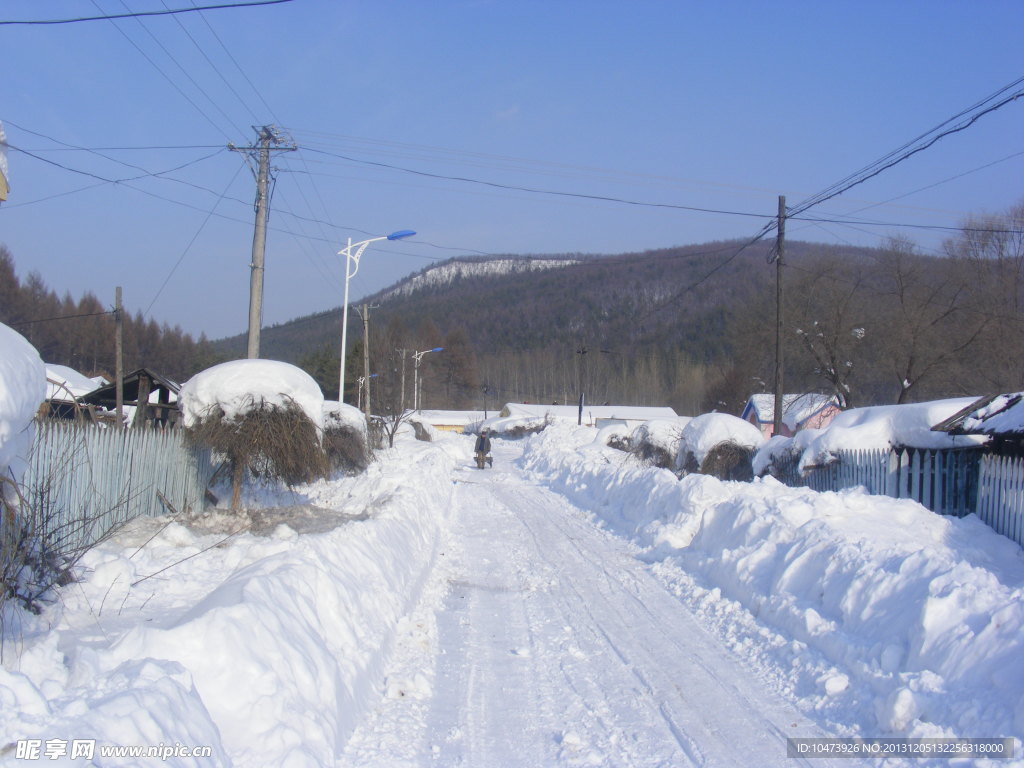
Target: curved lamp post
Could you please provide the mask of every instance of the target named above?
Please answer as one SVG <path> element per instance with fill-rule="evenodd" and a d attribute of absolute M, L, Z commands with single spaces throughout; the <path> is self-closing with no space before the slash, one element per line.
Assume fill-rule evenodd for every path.
<path fill-rule="evenodd" d="M 385 236 L 377 237 L 354 243 L 349 237 L 347 246 L 337 253 L 346 256 L 346 272 L 343 311 L 339 389 L 339 402 L 343 402 L 345 379 L 347 336 L 347 323 L 349 288 L 349 281 L 358 271 L 360 259 L 367 246 L 371 243 L 386 240 L 396 240 L 416 235 L 413 230 L 400 230 Z"/>
<path fill-rule="evenodd" d="M 420 411 L 420 403 L 419 380 L 418 371 L 421 359 L 426 353 L 443 351 L 444 347 L 437 347 L 413 353 L 413 357 L 415 362 L 414 369 L 414 411 Z"/>

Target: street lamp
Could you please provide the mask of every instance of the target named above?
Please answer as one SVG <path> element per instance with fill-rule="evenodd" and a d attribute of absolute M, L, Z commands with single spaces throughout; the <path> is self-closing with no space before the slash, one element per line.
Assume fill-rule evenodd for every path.
<path fill-rule="evenodd" d="M 339 402 L 343 402 L 347 340 L 347 323 L 349 288 L 349 281 L 357 273 L 361 256 L 370 243 L 386 240 L 396 240 L 415 235 L 413 230 L 400 230 L 385 236 L 376 237 L 355 243 L 348 237 L 348 245 L 337 254 L 346 256 L 346 270 L 343 311 L 339 389 Z"/>
<path fill-rule="evenodd" d="M 415 362 L 414 369 L 414 411 L 420 411 L 420 406 L 419 377 L 418 372 L 421 359 L 426 353 L 443 351 L 444 347 L 437 347 L 413 353 L 413 357 Z"/>

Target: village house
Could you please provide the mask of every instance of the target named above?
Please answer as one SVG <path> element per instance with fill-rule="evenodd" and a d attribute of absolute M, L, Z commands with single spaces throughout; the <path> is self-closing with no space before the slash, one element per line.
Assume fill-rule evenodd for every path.
<path fill-rule="evenodd" d="M 804 428 L 825 428 L 841 411 L 837 399 L 833 396 L 817 393 L 787 394 L 783 396 L 783 413 L 781 435 L 789 437 Z M 775 395 L 768 393 L 751 395 L 739 417 L 759 428 L 766 439 L 774 435 L 775 407 Z"/>

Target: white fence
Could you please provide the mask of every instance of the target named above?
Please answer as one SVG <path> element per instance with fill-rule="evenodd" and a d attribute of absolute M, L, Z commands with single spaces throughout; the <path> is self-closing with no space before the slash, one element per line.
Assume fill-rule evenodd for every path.
<path fill-rule="evenodd" d="M 186 444 L 182 430 L 160 430 L 147 428 L 120 430 L 93 425 L 51 421 L 38 424 L 32 457 L 22 482 L 30 509 L 47 519 L 46 529 L 58 532 L 60 542 L 50 542 L 63 552 L 90 546 L 119 524 L 139 516 L 154 516 L 170 512 L 168 503 L 178 512 L 201 507 L 205 490 L 213 472 L 209 452 L 198 450 Z"/>
<path fill-rule="evenodd" d="M 1024 546 L 1024 459 L 993 456 L 985 456 L 981 461 L 977 509 L 978 517 L 999 533 Z"/>
<path fill-rule="evenodd" d="M 794 464 L 782 468 L 780 479 L 790 485 L 805 485 L 819 491 L 833 491 L 862 486 L 870 493 L 914 500 L 940 514 L 963 516 L 973 513 L 999 533 L 1024 546 L 1024 458 L 1001 457 L 983 454 L 979 449 L 939 450 L 904 449 L 900 450 L 860 450 L 838 451 L 836 461 L 826 466 L 813 469 L 801 476 Z"/>

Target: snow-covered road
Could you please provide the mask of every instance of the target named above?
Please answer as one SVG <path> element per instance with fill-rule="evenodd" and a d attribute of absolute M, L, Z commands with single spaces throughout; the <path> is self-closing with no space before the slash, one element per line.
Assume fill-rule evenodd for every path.
<path fill-rule="evenodd" d="M 451 435 L 427 444 L 406 436 L 362 473 L 289 489 L 252 485 L 245 516 L 212 509 L 191 519 L 140 518 L 85 554 L 76 580 L 40 616 L 9 610 L 5 661 L 0 666 L 0 765 L 20 765 L 18 749 L 83 741 L 102 748 L 204 747 L 210 758 L 177 754 L 159 764 L 201 767 L 564 766 L 800 765 L 787 756 L 787 737 L 1011 738 L 1019 756 L 1024 715 L 1024 554 L 977 520 L 941 518 L 916 504 L 852 491 L 824 495 L 767 481 L 731 483 L 657 470 L 605 445 L 597 430 L 555 424 L 530 439 L 497 442 L 494 469 L 472 469 L 469 437 Z M 889 760 L 885 764 L 930 768 L 945 761 Z M 977 759 L 972 766 L 1024 765 L 1016 761 Z M 139 765 L 105 759 L 97 765 Z"/>
<path fill-rule="evenodd" d="M 653 765 L 793 765 L 786 755 L 786 736 L 826 736 L 795 709 L 769 693 L 636 558 L 630 544 L 595 526 L 586 514 L 555 493 L 531 483 L 512 463 L 516 448 L 499 450 L 493 471 L 463 470 L 455 491 L 451 540 L 443 575 L 448 587 L 433 621 L 422 616 L 421 625 L 430 636 L 394 679 L 422 681 L 407 685 L 409 695 L 394 695 L 358 730 L 345 755 L 344 765 L 418 764 L 444 766 Z M 435 668 L 415 670 L 436 660 Z"/>

